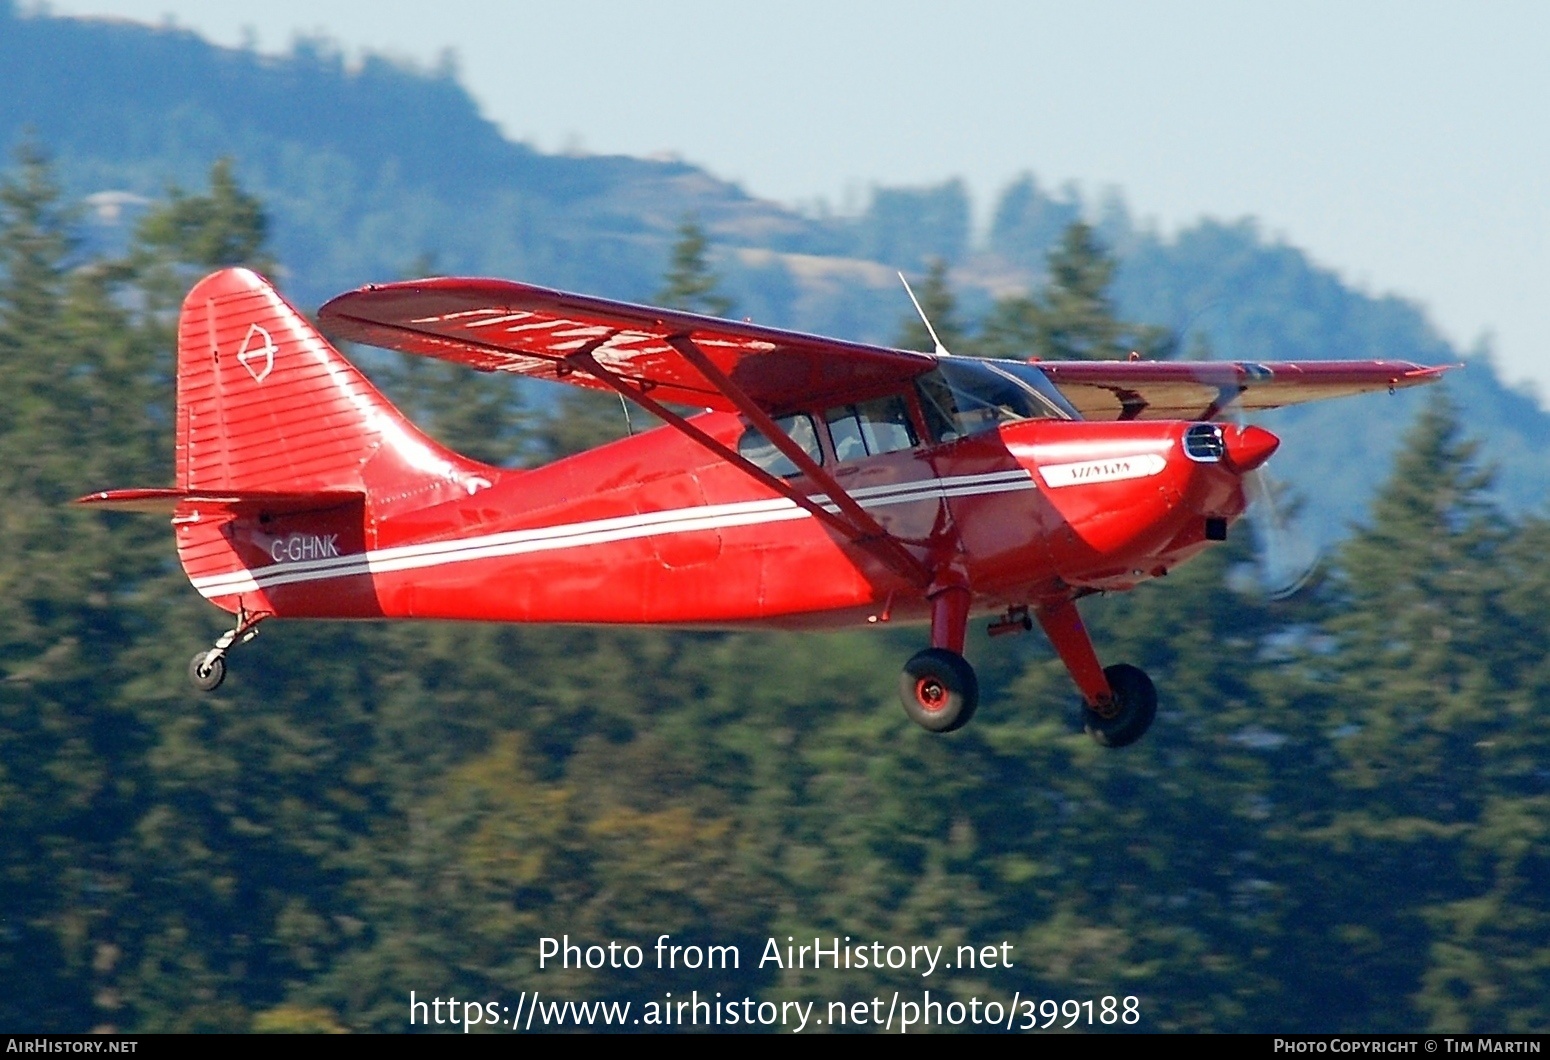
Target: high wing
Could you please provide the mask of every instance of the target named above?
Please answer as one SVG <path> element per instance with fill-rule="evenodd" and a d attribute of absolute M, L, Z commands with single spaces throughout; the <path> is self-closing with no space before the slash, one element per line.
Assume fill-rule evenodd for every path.
<path fill-rule="evenodd" d="M 658 402 L 748 412 L 724 385 L 727 380 L 748 400 L 769 414 L 861 400 L 893 390 L 935 365 L 933 356 L 569 293 L 497 279 L 438 278 L 370 286 L 337 297 L 320 308 L 320 319 L 329 332 L 357 342 L 460 362 L 484 371 L 504 371 L 601 389 L 619 389 L 588 368 L 589 359 L 631 387 L 631 397 L 646 393 Z M 1210 420 L 1233 408 L 1249 411 L 1433 382 L 1445 370 L 1397 361 L 1212 362 L 1080 361 L 1037 364 L 1083 418 L 1094 420 L 1163 419 Z M 711 364 L 696 365 L 696 352 Z"/>
<path fill-rule="evenodd" d="M 1038 363 L 1039 368 L 1086 420 L 1164 419 L 1211 420 L 1232 409 L 1252 411 L 1379 390 L 1393 390 L 1432 382 L 1452 366 L 1426 367 L 1403 361 L 1313 361 L 1266 363 L 1240 362 L 1068 361 Z"/>
<path fill-rule="evenodd" d="M 437 278 L 364 287 L 331 300 L 319 310 L 320 321 L 328 332 L 357 342 L 455 361 L 486 371 L 503 371 L 608 390 L 585 366 L 586 357 L 658 401 L 741 412 L 738 404 L 672 341 L 686 338 L 760 408 L 775 415 L 817 403 L 850 403 L 894 390 L 935 363 L 933 356 L 836 340 L 738 322 L 584 296 L 496 279 Z"/>

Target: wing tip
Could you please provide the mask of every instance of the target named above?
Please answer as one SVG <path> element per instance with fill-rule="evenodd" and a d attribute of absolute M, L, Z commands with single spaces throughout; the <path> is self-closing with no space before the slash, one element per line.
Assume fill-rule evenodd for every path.
<path fill-rule="evenodd" d="M 1414 366 L 1409 370 L 1403 373 L 1400 378 L 1409 383 L 1420 384 L 1432 382 L 1442 378 L 1447 372 L 1457 369 L 1462 369 L 1466 367 L 1464 361 L 1447 364 L 1432 366 Z"/>

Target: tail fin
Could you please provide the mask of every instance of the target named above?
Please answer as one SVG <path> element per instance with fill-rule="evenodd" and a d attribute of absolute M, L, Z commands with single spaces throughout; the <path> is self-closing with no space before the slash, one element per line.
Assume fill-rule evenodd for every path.
<path fill-rule="evenodd" d="M 183 304 L 178 333 L 176 474 L 178 489 L 189 492 L 311 492 L 356 491 L 366 494 L 377 516 L 468 495 L 490 485 L 498 471 L 453 453 L 421 433 L 293 307 L 255 272 L 239 268 L 213 273 L 194 287 Z"/>

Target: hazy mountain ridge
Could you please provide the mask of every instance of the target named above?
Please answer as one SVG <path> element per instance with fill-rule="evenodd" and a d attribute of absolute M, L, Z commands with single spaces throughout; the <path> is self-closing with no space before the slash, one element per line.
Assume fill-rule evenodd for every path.
<path fill-rule="evenodd" d="M 1073 218 L 1096 213 L 1073 192 L 1046 193 L 1030 176 L 1001 195 L 984 245 L 973 243 L 967 192 L 958 181 L 931 188 L 879 188 L 861 217 L 809 216 L 751 197 L 738 186 L 680 161 L 546 154 L 503 138 L 447 67 L 428 72 L 373 56 L 352 67 L 326 42 L 302 42 L 281 58 L 215 46 L 184 30 L 19 14 L 0 0 L 0 62 L 10 89 L 0 97 L 0 143 L 14 144 L 27 128 L 53 153 L 71 194 L 123 189 L 150 199 L 172 184 L 201 188 L 213 158 L 233 155 L 241 178 L 269 207 L 287 289 L 304 306 L 368 281 L 400 276 L 427 253 L 441 272 L 497 275 L 643 301 L 658 287 L 676 224 L 693 212 L 709 231 L 738 313 L 771 324 L 871 341 L 891 342 L 908 304 L 894 287 L 893 269 L 917 270 L 932 256 L 950 261 L 966 320 L 977 318 L 994 296 L 1037 281 L 1049 244 Z M 1462 360 L 1411 302 L 1359 292 L 1291 246 L 1268 243 L 1252 222 L 1202 222 L 1168 239 L 1134 228 L 1118 203 L 1103 209 L 1099 229 L 1123 259 L 1114 294 L 1126 315 L 1206 339 L 1215 357 L 1262 360 L 1320 357 L 1379 357 L 1441 363 Z M 1310 501 L 1309 515 L 1326 541 L 1358 517 L 1419 397 L 1404 394 L 1290 410 L 1266 420 L 1288 440 L 1274 467 Z M 1501 467 L 1500 493 L 1512 508 L 1538 508 L 1550 482 L 1550 464 L 1543 456 L 1550 420 L 1534 399 L 1503 385 L 1487 358 L 1478 356 L 1447 384 L 1466 418 L 1486 439 L 1485 456 Z"/>
<path fill-rule="evenodd" d="M 658 253 L 630 270 L 655 280 L 662 246 L 685 211 L 698 210 L 722 233 L 735 233 L 789 249 L 810 249 L 814 225 L 684 163 L 613 157 L 549 155 L 503 139 L 448 70 L 427 73 L 372 56 L 353 69 L 324 42 L 302 42 L 284 59 L 217 47 L 188 32 L 113 21 L 21 17 L 9 3 L 0 5 L 0 61 L 9 89 L 0 99 L 0 138 L 10 145 L 29 128 L 55 157 L 69 189 L 79 195 L 111 187 L 156 196 L 169 184 L 201 186 L 213 157 L 235 155 L 242 178 L 272 208 L 277 241 L 299 300 L 314 302 L 430 251 L 451 265 L 503 264 L 506 272 L 554 270 L 594 287 L 631 263 L 611 261 L 619 247 Z M 595 268 L 569 260 L 577 234 L 604 245 Z"/>

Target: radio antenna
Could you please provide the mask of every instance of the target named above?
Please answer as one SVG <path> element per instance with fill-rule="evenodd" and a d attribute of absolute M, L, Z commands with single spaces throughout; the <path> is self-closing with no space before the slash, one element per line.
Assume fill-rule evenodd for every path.
<path fill-rule="evenodd" d="M 951 354 L 941 341 L 923 308 L 915 295 L 903 273 L 900 270 L 897 274 L 935 346 L 934 352 L 940 356 Z"/>

